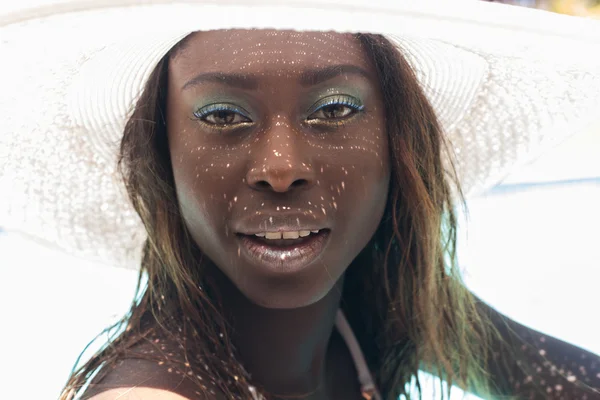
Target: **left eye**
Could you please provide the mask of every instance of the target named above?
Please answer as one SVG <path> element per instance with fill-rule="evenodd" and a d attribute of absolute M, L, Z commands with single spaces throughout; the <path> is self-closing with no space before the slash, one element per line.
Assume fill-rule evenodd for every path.
<path fill-rule="evenodd" d="M 313 106 L 314 112 L 307 119 L 312 122 L 322 120 L 323 122 L 340 120 L 355 114 L 359 112 L 363 111 L 364 107 L 360 101 L 352 97 L 336 95 L 323 99 Z"/>
<path fill-rule="evenodd" d="M 324 106 L 311 115 L 312 118 L 309 117 L 309 119 L 334 119 L 343 118 L 355 112 L 355 109 L 345 105 L 339 104 L 334 104 L 332 105 Z"/>

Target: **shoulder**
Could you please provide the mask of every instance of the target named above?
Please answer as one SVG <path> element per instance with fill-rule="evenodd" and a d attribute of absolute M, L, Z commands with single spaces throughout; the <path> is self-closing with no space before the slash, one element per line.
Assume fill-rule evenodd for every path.
<path fill-rule="evenodd" d="M 142 399 L 147 400 L 187 400 L 202 399 L 210 400 L 214 399 L 206 396 L 193 398 L 185 397 L 173 392 L 160 389 L 139 387 L 123 387 L 125 388 L 111 389 L 91 397 L 85 397 L 89 400 L 138 400 Z M 215 400 L 218 397 L 214 397 Z"/>
<path fill-rule="evenodd" d="M 166 363 L 143 359 L 132 359 L 120 360 L 98 380 L 92 381 L 81 400 L 151 400 L 155 399 L 166 400 L 219 400 L 226 398 L 207 377 L 196 376 L 203 384 L 199 384 L 177 368 Z"/>

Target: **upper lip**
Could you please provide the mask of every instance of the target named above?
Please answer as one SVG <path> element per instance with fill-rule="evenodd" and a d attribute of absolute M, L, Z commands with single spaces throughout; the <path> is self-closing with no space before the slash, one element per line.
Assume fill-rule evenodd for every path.
<path fill-rule="evenodd" d="M 264 211 L 256 214 L 236 220 L 233 226 L 234 231 L 239 234 L 250 235 L 266 232 L 289 232 L 293 231 L 330 229 L 328 225 L 324 215 L 300 213 L 283 213 L 279 211 L 271 213 Z"/>

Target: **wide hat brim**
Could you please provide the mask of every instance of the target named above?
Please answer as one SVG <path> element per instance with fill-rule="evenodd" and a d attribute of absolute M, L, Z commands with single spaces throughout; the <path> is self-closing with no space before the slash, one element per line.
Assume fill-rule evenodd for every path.
<path fill-rule="evenodd" d="M 397 43 L 414 68 L 454 150 L 459 177 L 466 196 L 478 195 L 522 164 L 600 118 L 600 22 L 511 6 L 475 1 L 359 1 L 355 0 L 281 1 L 131 1 L 56 1 L 14 10 L 0 15 L 0 50 L 5 70 L 0 78 L 2 129 L 0 136 L 0 222 L 3 227 L 81 257 L 121 267 L 138 268 L 145 231 L 128 200 L 116 170 L 116 157 L 124 123 L 147 77 L 160 58 L 181 38 L 193 31 L 236 28 L 255 28 L 380 33 Z"/>

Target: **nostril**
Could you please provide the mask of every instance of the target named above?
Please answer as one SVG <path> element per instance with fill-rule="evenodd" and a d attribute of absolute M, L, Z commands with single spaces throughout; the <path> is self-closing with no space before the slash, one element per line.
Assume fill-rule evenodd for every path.
<path fill-rule="evenodd" d="M 255 184 L 257 188 L 262 189 L 267 189 L 271 187 L 271 186 L 268 182 L 264 181 L 259 181 Z"/>
<path fill-rule="evenodd" d="M 293 181 L 291 186 L 294 187 L 304 186 L 308 184 L 308 181 L 304 179 L 298 179 L 298 180 Z"/>

